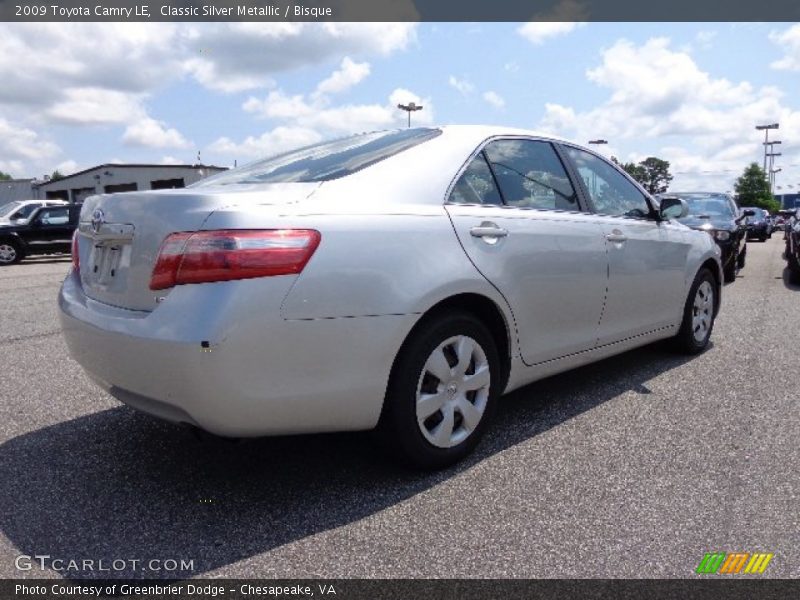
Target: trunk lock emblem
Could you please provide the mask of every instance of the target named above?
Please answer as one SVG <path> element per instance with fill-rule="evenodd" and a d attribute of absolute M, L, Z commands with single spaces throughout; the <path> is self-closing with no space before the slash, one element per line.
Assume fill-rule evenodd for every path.
<path fill-rule="evenodd" d="M 101 228 L 105 222 L 105 216 L 103 210 L 98 208 L 93 211 L 91 221 L 91 226 L 92 230 L 95 234 L 99 233 Z"/>

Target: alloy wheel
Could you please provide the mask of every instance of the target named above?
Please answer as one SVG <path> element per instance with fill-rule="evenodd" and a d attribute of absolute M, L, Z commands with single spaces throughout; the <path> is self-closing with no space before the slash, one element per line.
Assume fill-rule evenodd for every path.
<path fill-rule="evenodd" d="M 15 247 L 10 244 L 0 244 L 0 263 L 6 264 L 10 264 L 14 262 L 17 256 L 17 252 Z"/>

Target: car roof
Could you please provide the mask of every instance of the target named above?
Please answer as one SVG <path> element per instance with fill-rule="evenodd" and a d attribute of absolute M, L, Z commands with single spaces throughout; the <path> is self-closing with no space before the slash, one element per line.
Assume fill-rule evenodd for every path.
<path fill-rule="evenodd" d="M 514 136 L 521 136 L 541 138 L 583 146 L 587 145 L 554 135 L 547 132 L 510 127 L 487 125 L 445 125 L 439 127 L 445 136 L 457 138 L 465 142 L 472 142 L 476 145 L 486 139 L 491 137 Z"/>

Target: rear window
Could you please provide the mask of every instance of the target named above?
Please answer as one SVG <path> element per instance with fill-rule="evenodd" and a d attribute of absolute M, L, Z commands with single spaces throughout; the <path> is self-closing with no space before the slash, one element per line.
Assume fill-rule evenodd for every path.
<path fill-rule="evenodd" d="M 190 187 L 203 187 L 213 185 L 266 183 L 295 182 L 320 182 L 344 177 L 433 138 L 441 134 L 441 130 L 432 128 L 416 128 L 403 130 L 367 133 L 313 145 L 255 162 L 203 180 Z"/>

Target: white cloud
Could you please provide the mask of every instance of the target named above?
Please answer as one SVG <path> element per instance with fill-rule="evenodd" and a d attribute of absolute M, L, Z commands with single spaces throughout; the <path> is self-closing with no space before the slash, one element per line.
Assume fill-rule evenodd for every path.
<path fill-rule="evenodd" d="M 258 158 L 272 155 L 314 143 L 322 139 L 316 131 L 299 127 L 288 127 L 280 126 L 257 137 L 249 136 L 242 143 L 237 143 L 226 137 L 220 138 L 209 146 L 209 151 L 240 158 Z"/>
<path fill-rule="evenodd" d="M 484 92 L 482 96 L 484 100 L 495 108 L 500 109 L 505 106 L 505 101 L 497 92 L 490 90 L 485 92 Z"/>
<path fill-rule="evenodd" d="M 475 89 L 474 85 L 466 79 L 459 79 L 453 75 L 450 75 L 448 79 L 448 84 L 455 89 L 460 93 L 465 96 L 471 94 Z"/>
<path fill-rule="evenodd" d="M 60 152 L 60 148 L 54 143 L 42 138 L 38 133 L 31 129 L 16 126 L 0 117 L 0 157 L 7 161 L 27 159 L 37 161 L 54 157 Z"/>
<path fill-rule="evenodd" d="M 780 59 L 771 63 L 771 68 L 779 70 L 787 70 L 796 71 L 800 70 L 800 24 L 796 24 L 791 27 L 781 32 L 770 32 L 769 39 L 776 44 L 781 47 L 784 52 L 784 56 Z"/>
<path fill-rule="evenodd" d="M 636 145 L 638 160 L 653 154 L 670 161 L 676 176 L 672 189 L 691 187 L 730 189 L 732 182 L 749 162 L 760 162 L 762 149 L 760 136 L 752 128 L 759 122 L 781 122 L 781 135 L 791 139 L 800 136 L 800 113 L 785 105 L 784 95 L 776 88 L 767 86 L 756 90 L 748 81 L 732 82 L 723 78 L 715 78 L 701 69 L 687 53 L 672 50 L 668 39 L 654 38 L 639 46 L 621 39 L 603 52 L 601 64 L 587 72 L 588 80 L 609 91 L 607 99 L 592 109 L 579 111 L 572 107 L 554 103 L 545 105 L 545 115 L 537 127 L 584 143 L 596 137 L 608 139 L 612 145 Z M 797 152 L 784 148 L 784 160 L 786 164 L 799 162 Z"/>
<path fill-rule="evenodd" d="M 370 74 L 370 66 L 368 62 L 358 63 L 346 56 L 342 61 L 339 70 L 335 71 L 327 78 L 318 84 L 317 89 L 317 94 L 333 94 L 343 92 L 359 83 Z"/>
<path fill-rule="evenodd" d="M 586 24 L 582 22 L 554 22 L 532 22 L 524 24 L 517 30 L 519 34 L 535 45 L 540 45 L 549 39 L 567 34 L 580 27 Z"/>
<path fill-rule="evenodd" d="M 137 121 L 128 126 L 122 138 L 126 144 L 154 148 L 187 148 L 192 145 L 180 132 L 173 128 L 169 128 L 162 122 L 148 117 Z"/>
<path fill-rule="evenodd" d="M 161 157 L 160 164 L 167 165 L 179 165 L 187 163 L 185 161 L 170 155 Z"/>
<path fill-rule="evenodd" d="M 91 87 L 66 89 L 63 100 L 55 102 L 45 113 L 51 120 L 62 123 L 81 125 L 93 125 L 124 124 L 144 117 L 145 112 L 141 105 L 142 95 L 129 94 L 117 91 Z"/>
<path fill-rule="evenodd" d="M 63 175 L 69 175 L 76 172 L 80 170 L 78 163 L 75 160 L 69 159 L 58 163 L 54 169 L 58 171 Z"/>

